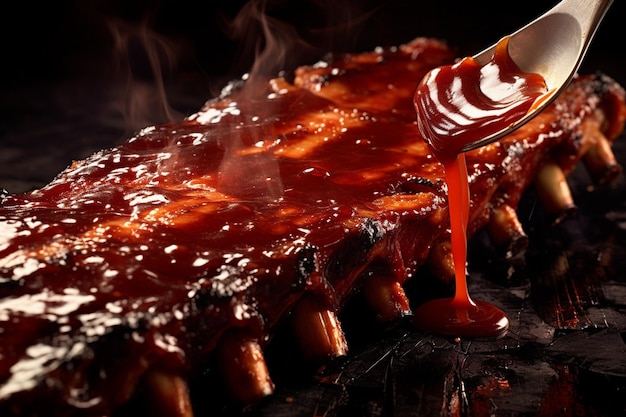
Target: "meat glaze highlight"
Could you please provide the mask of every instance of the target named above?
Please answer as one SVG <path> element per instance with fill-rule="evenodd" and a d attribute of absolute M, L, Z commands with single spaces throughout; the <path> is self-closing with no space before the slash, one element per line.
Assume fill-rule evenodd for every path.
<path fill-rule="evenodd" d="M 25 194 L 0 194 L 0 415 L 105 416 L 146 394 L 145 409 L 156 408 L 155 415 L 192 416 L 188 382 L 208 369 L 218 368 L 231 400 L 246 405 L 273 393 L 274 386 L 263 354 L 277 327 L 290 327 L 305 362 L 322 365 L 330 358 L 347 354 L 347 342 L 336 315 L 351 296 L 360 291 L 382 323 L 411 313 L 411 304 L 401 286 L 427 268 L 449 285 L 453 279 L 446 198 L 442 167 L 433 159 L 417 130 L 412 100 L 416 86 L 428 70 L 454 61 L 453 51 L 436 39 L 418 38 L 407 44 L 366 53 L 341 55 L 297 70 L 292 83 L 284 79 L 235 81 L 199 111 L 180 122 L 147 127 L 121 146 L 104 150 L 71 165 L 45 187 Z M 527 238 L 515 212 L 523 192 L 534 186 L 543 209 L 556 221 L 576 207 L 565 177 L 582 160 L 595 184 L 610 184 L 622 171 L 610 148 L 622 131 L 626 114 L 623 89 L 605 75 L 576 76 L 567 91 L 548 109 L 518 131 L 496 143 L 467 154 L 471 193 L 469 236 L 484 228 L 505 257 L 523 251 Z"/>

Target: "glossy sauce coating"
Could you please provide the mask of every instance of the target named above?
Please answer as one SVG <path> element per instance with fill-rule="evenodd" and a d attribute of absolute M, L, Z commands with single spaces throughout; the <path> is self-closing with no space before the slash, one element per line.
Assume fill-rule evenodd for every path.
<path fill-rule="evenodd" d="M 49 398 L 64 416 L 68 407 L 105 415 L 137 382 L 143 367 L 163 367 L 182 374 L 204 370 L 223 331 L 238 327 L 264 344 L 275 326 L 304 293 L 312 293 L 321 306 L 335 311 L 373 260 L 397 253 L 390 268 L 398 281 L 406 280 L 426 256 L 430 239 L 444 230 L 431 217 L 442 211 L 446 200 L 435 182 L 442 174 L 409 117 L 389 120 L 383 108 L 376 113 L 336 103 L 279 79 L 235 89 L 226 98 L 213 100 L 185 121 L 145 128 L 127 142 L 115 148 L 104 150 L 73 164 L 46 187 L 29 193 L 6 196 L 0 207 L 0 371 L 0 415 L 5 400 L 29 409 L 45 406 L 28 401 L 34 395 Z M 396 100 L 404 102 L 404 113 L 411 114 L 410 81 L 430 69 L 428 62 L 414 61 L 409 51 L 384 51 L 386 67 L 394 73 L 408 74 L 393 81 L 401 93 L 375 103 L 397 110 Z M 452 55 L 437 43 L 421 43 L 422 54 L 438 62 Z M 406 221 L 423 231 L 420 236 L 395 232 Z M 429 167 L 418 182 L 412 167 Z M 355 90 L 359 79 L 341 78 Z M 386 90 L 390 80 L 374 76 Z M 61 377 L 67 385 L 47 382 Z"/>
<path fill-rule="evenodd" d="M 323 307 L 336 312 L 367 278 L 377 274 L 401 284 L 418 273 L 434 244 L 449 235 L 443 167 L 432 155 L 417 129 L 412 99 L 416 81 L 433 68 L 453 62 L 454 53 L 438 40 L 418 38 L 408 44 L 366 53 L 350 54 L 298 70 L 293 85 L 281 79 L 229 91 L 184 121 L 145 128 L 123 145 L 102 151 L 73 164 L 44 188 L 28 193 L 0 196 L 0 415 L 68 416 L 111 415 L 111 410 L 125 402 L 147 368 L 160 368 L 190 378 L 204 372 L 210 366 L 214 348 L 226 330 L 236 328 L 265 344 L 303 296 L 312 296 Z M 592 79 L 579 79 L 564 101 L 539 115 L 527 128 L 467 158 L 471 187 L 468 235 L 486 226 L 494 206 L 505 204 L 515 207 L 544 156 L 559 147 L 572 151 L 571 141 L 580 140 L 579 123 L 596 117 L 599 100 L 595 92 L 605 92 L 611 128 L 617 136 L 623 125 L 624 105 L 621 95 Z M 203 391 L 201 401 L 223 401 L 208 392 Z M 572 164 L 581 155 L 564 153 Z"/>
<path fill-rule="evenodd" d="M 492 60 L 481 66 L 473 57 L 466 57 L 453 65 L 443 66 L 429 72 L 422 80 L 415 93 L 414 101 L 417 114 L 418 128 L 434 154 L 441 161 L 456 158 L 465 145 L 500 131 L 525 116 L 538 98 L 547 92 L 547 87 L 542 75 L 522 72 L 511 59 L 508 53 L 508 37 L 504 37 L 496 46 Z"/>
<path fill-rule="evenodd" d="M 461 150 L 465 145 L 501 130 L 524 116 L 538 97 L 547 91 L 543 78 L 537 74 L 523 73 L 508 56 L 508 38 L 503 38 L 496 46 L 493 58 L 482 67 L 473 58 L 467 57 L 455 64 L 438 68 L 427 74 L 416 90 L 414 101 L 417 113 L 418 127 L 433 153 L 444 166 L 448 190 L 448 201 L 455 275 L 455 295 L 451 298 L 435 299 L 416 308 L 414 320 L 417 327 L 425 331 L 453 336 L 474 337 L 500 336 L 506 332 L 509 324 L 505 313 L 493 305 L 472 300 L 468 292 L 466 264 L 467 248 L 467 226 L 469 219 L 470 203 L 468 177 L 465 154 Z"/>

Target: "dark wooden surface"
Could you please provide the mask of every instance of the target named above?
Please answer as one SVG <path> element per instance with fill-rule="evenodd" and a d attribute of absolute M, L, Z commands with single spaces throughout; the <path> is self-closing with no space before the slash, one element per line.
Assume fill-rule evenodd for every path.
<path fill-rule="evenodd" d="M 489 301 L 502 308 L 512 320 L 508 335 L 498 340 L 457 341 L 421 334 L 412 328 L 409 320 L 381 333 L 367 332 L 354 323 L 354 314 L 346 320 L 355 329 L 357 342 L 348 358 L 337 361 L 318 374 L 315 381 L 285 383 L 268 402 L 246 412 L 244 416 L 475 416 L 585 416 L 602 417 L 626 415 L 624 392 L 626 385 L 626 186 L 622 180 L 611 189 L 589 191 L 585 172 L 579 170 L 570 178 L 579 206 L 578 213 L 556 226 L 546 226 L 536 208 L 524 220 L 531 239 L 528 251 L 510 261 L 505 261 L 492 254 L 489 246 L 479 234 L 472 242 L 470 252 L 470 292 L 475 299 Z M 626 143 L 616 147 L 621 160 L 626 162 Z M 533 195 L 528 195 L 526 203 L 532 206 Z M 411 291 L 419 291 L 419 285 L 413 285 Z"/>
<path fill-rule="evenodd" d="M 555 227 L 546 224 L 531 192 L 526 195 L 519 212 L 531 242 L 527 252 L 507 261 L 496 256 L 480 233 L 470 244 L 470 291 L 474 298 L 489 301 L 503 308 L 512 320 L 509 334 L 495 341 L 454 341 L 420 334 L 406 321 L 385 329 L 372 328 L 366 311 L 356 300 L 342 313 L 351 346 L 350 355 L 317 372 L 299 369 L 292 358 L 268 352 L 278 385 L 275 396 L 242 412 L 230 408 L 210 409 L 211 415 L 274 416 L 583 416 L 602 417 L 626 415 L 626 344 L 626 184 L 622 177 L 611 189 L 589 189 L 590 180 L 581 167 L 569 179 L 579 208 L 576 214 Z M 1 37 L 3 61 L 0 83 L 0 187 L 18 193 L 42 186 L 74 160 L 123 141 L 140 127 L 182 117 L 196 111 L 227 79 L 244 71 L 255 60 L 248 43 L 227 37 L 221 23 L 233 17 L 241 2 L 218 4 L 164 1 L 141 1 L 133 8 L 122 2 L 84 2 L 80 7 L 71 1 L 50 2 L 38 9 L 18 4 L 16 14 L 4 13 Z M 544 11 L 555 2 L 527 1 L 514 10 L 493 8 L 490 2 L 413 2 L 393 1 L 346 2 L 343 8 L 322 2 L 288 3 L 273 10 L 274 16 L 295 24 L 307 45 L 283 64 L 310 63 L 330 50 L 366 50 L 380 44 L 398 44 L 419 35 L 444 38 L 462 54 L 476 51 Z M 619 35 L 623 30 L 624 5 L 617 0 L 593 44 L 581 72 L 602 71 L 626 85 L 626 66 Z M 155 74 L 147 62 L 147 45 L 159 51 L 161 72 Z M 617 159 L 626 165 L 626 136 L 616 143 Z M 422 289 L 416 283 L 408 286 L 409 294 L 418 297 Z M 128 42 L 116 50 L 112 32 Z M 165 51 L 173 52 L 174 66 L 165 65 Z"/>

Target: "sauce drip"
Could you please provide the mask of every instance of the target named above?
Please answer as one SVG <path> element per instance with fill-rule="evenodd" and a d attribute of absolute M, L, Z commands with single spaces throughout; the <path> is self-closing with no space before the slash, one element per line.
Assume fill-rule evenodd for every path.
<path fill-rule="evenodd" d="M 414 313 L 414 323 L 421 330 L 438 334 L 459 337 L 490 337 L 505 335 L 509 322 L 505 312 L 487 302 L 473 301 L 468 292 L 466 264 L 467 250 L 467 226 L 469 219 L 470 196 L 466 160 L 462 150 L 465 145 L 487 136 L 500 130 L 523 117 L 540 97 L 548 91 L 542 75 L 522 72 L 508 55 L 508 36 L 497 43 L 492 59 L 482 66 L 470 56 L 453 65 L 440 67 L 427 74 L 417 88 L 414 99 L 419 130 L 435 156 L 444 166 L 448 188 L 448 199 L 453 257 L 455 268 L 455 293 L 453 297 L 431 300 L 419 306 Z"/>

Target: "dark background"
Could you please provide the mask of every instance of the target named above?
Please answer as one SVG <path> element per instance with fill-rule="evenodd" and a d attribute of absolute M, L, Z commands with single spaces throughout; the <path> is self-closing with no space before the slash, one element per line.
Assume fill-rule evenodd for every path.
<path fill-rule="evenodd" d="M 3 87 L 21 83 L 51 82 L 88 76 L 110 77 L 121 60 L 129 59 L 115 46 L 114 32 L 136 44 L 129 50 L 136 67 L 142 66 L 139 36 L 145 36 L 145 47 L 161 42 L 166 43 L 172 60 L 173 75 L 179 71 L 199 71 L 207 77 L 218 77 L 229 73 L 248 70 L 255 57 L 250 45 L 259 39 L 256 19 L 249 19 L 238 29 L 233 27 L 235 17 L 246 2 L 239 0 L 222 1 L 160 0 L 125 1 L 121 0 L 62 0 L 51 2 L 16 2 L 11 11 L 2 12 Z M 282 21 L 283 26 L 292 26 L 300 40 L 297 50 L 289 51 L 288 65 L 310 61 L 329 51 L 352 51 L 405 42 L 416 36 L 432 36 L 445 39 L 468 54 L 475 52 L 529 21 L 554 5 L 556 1 L 528 0 L 504 6 L 487 1 L 350 0 L 341 2 L 327 0 L 277 1 L 256 1 L 256 9 L 266 17 Z M 614 2 L 597 34 L 584 68 L 599 60 L 610 70 L 619 70 L 611 65 L 611 58 L 621 59 L 624 49 L 619 42 L 622 38 L 625 10 L 623 1 Z M 285 30 L 276 26 L 271 29 L 274 35 Z"/>
<path fill-rule="evenodd" d="M 227 81 L 251 70 L 256 62 L 264 73 L 273 75 L 284 69 L 288 75 L 296 65 L 313 63 L 329 52 L 364 51 L 379 46 L 397 45 L 418 36 L 436 37 L 447 41 L 462 56 L 471 55 L 525 24 L 554 5 L 555 1 L 527 0 L 514 5 L 484 1 L 346 0 L 258 1 L 250 4 L 240 0 L 216 1 L 168 0 L 60 0 L 35 2 L 14 2 L 0 16 L 0 188 L 20 192 L 42 186 L 74 159 L 83 158 L 96 150 L 121 143 L 142 127 L 171 120 L 178 120 L 196 111 L 208 99 L 216 95 Z M 581 68 L 582 72 L 602 71 L 626 85 L 622 27 L 626 13 L 623 1 L 616 1 L 608 13 Z M 260 53 L 266 45 L 272 53 L 262 59 Z"/>
<path fill-rule="evenodd" d="M 98 149 L 116 144 L 126 139 L 138 129 L 156 123 L 179 119 L 196 111 L 229 80 L 251 70 L 254 63 L 262 63 L 262 71 L 274 75 L 283 69 L 289 73 L 296 65 L 313 63 L 329 52 L 359 51 L 406 42 L 417 36 L 444 38 L 462 56 L 473 54 L 531 20 L 554 5 L 555 1 L 526 0 L 513 5 L 487 1 L 347 0 L 259 1 L 244 7 L 245 1 L 137 0 L 60 0 L 44 2 L 15 2 L 0 15 L 0 187 L 19 192 L 45 184 L 73 159 L 81 158 Z M 597 34 L 580 71 L 587 72 L 601 70 L 626 85 L 622 27 L 626 15 L 624 1 L 614 2 Z M 268 59 L 261 59 L 259 54 L 269 39 L 273 51 Z"/>

